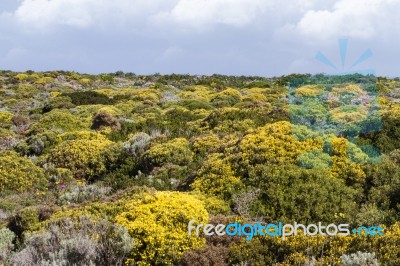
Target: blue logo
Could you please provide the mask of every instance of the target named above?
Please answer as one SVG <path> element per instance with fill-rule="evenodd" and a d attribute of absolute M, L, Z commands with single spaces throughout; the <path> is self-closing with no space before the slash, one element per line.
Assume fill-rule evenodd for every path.
<path fill-rule="evenodd" d="M 341 69 L 335 64 L 326 56 L 322 52 L 318 51 L 315 58 L 322 63 L 334 69 L 337 72 L 329 73 L 332 75 L 341 75 L 354 74 L 371 75 L 375 75 L 375 71 L 376 70 L 372 69 L 352 70 L 357 66 L 373 56 L 373 51 L 369 48 L 362 52 L 360 56 L 348 67 L 346 67 L 346 63 L 348 47 L 348 39 L 340 39 L 338 40 L 341 65 Z"/>

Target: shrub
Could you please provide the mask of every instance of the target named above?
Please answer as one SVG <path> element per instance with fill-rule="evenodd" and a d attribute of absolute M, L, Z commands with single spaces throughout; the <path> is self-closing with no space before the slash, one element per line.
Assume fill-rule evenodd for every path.
<path fill-rule="evenodd" d="M 295 90 L 296 95 L 301 96 L 305 96 L 307 97 L 312 96 L 316 96 L 318 95 L 320 91 L 318 87 L 318 85 L 306 85 L 301 87 L 300 87 Z"/>
<path fill-rule="evenodd" d="M 188 109 L 181 107 L 175 107 L 166 110 L 163 117 L 165 126 L 171 133 L 176 135 L 180 135 L 184 134 L 184 132 L 188 130 L 187 126 L 186 126 L 188 122 L 201 118 L 196 112 L 190 111 Z"/>
<path fill-rule="evenodd" d="M 133 99 L 137 100 L 138 101 L 142 101 L 147 104 L 152 105 L 153 105 L 159 101 L 161 97 L 161 94 L 157 91 L 153 89 L 139 89 L 137 90 L 133 90 L 131 93 L 132 96 L 133 94 Z"/>
<path fill-rule="evenodd" d="M 9 229 L 13 231 L 16 235 L 18 239 L 18 243 L 19 243 L 24 239 L 25 235 L 26 232 L 31 230 L 35 228 L 39 222 L 39 214 L 37 209 L 33 207 L 28 207 L 19 211 L 15 216 L 11 218 L 8 225 Z"/>
<path fill-rule="evenodd" d="M 349 219 L 353 216 L 357 206 L 355 201 L 359 195 L 356 190 L 346 186 L 344 181 L 340 179 L 329 177 L 329 170 L 317 169 L 306 169 L 288 164 L 284 166 L 275 166 L 261 165 L 254 167 L 249 176 L 249 185 L 261 189 L 258 198 L 252 210 L 257 210 L 258 214 L 262 215 L 272 220 L 291 221 L 302 222 L 306 223 L 310 221 L 333 222 L 335 221 L 340 222 L 344 219 Z"/>
<path fill-rule="evenodd" d="M 54 109 L 67 109 L 72 108 L 75 106 L 72 102 L 71 98 L 67 96 L 57 96 L 59 97 L 52 98 L 47 102 L 43 108 L 42 112 L 45 113 L 49 112 Z"/>
<path fill-rule="evenodd" d="M 62 96 L 67 96 L 71 98 L 72 104 L 77 105 L 90 105 L 97 104 L 110 105 L 115 103 L 116 102 L 112 99 L 111 99 L 105 95 L 97 92 L 91 91 L 78 91 L 80 92 L 75 92 L 66 94 L 62 94 Z"/>
<path fill-rule="evenodd" d="M 35 82 L 35 84 L 42 85 L 44 85 L 52 83 L 54 80 L 54 78 L 50 77 L 42 77 L 38 79 Z"/>
<path fill-rule="evenodd" d="M 21 73 L 17 74 L 13 77 L 19 81 L 24 81 L 28 80 L 29 76 L 29 75 L 24 73 Z"/>
<path fill-rule="evenodd" d="M 56 146 L 47 156 L 47 162 L 52 163 L 57 167 L 70 169 L 76 178 L 82 178 L 91 179 L 99 177 L 105 170 L 105 166 L 101 156 L 103 151 L 112 143 L 107 140 L 73 140 L 69 141 L 65 141 Z"/>
<path fill-rule="evenodd" d="M 187 230 L 187 225 L 190 220 L 194 219 L 199 223 L 203 223 L 208 221 L 208 215 L 203 203 L 194 196 L 189 194 L 176 192 L 159 192 L 155 194 L 146 194 L 141 198 L 127 202 L 127 206 L 128 210 L 118 215 L 115 219 L 117 223 L 126 227 L 131 235 L 135 240 L 134 247 L 127 262 L 139 265 L 171 265 L 178 260 L 186 250 L 199 248 L 205 244 L 204 239 L 198 237 L 193 234 L 189 236 Z"/>
<path fill-rule="evenodd" d="M 62 140 L 60 141 L 77 140 L 93 140 L 106 141 L 107 139 L 105 136 L 97 132 L 89 131 L 81 130 L 83 131 L 77 131 L 62 133 L 64 134 L 59 135 L 59 138 Z"/>
<path fill-rule="evenodd" d="M 22 155 L 34 155 L 38 156 L 47 151 L 52 147 L 58 143 L 59 141 L 58 137 L 56 133 L 52 131 L 43 131 L 45 132 L 41 133 L 31 136 L 23 142 L 20 143 L 16 145 L 15 150 L 21 154 Z"/>
<path fill-rule="evenodd" d="M 51 223 L 48 227 L 39 232 L 33 233 L 28 236 L 22 249 L 11 257 L 11 265 L 60 265 L 64 266 L 71 265 L 123 265 L 126 256 L 132 248 L 133 241 L 127 232 L 125 228 L 111 223 L 105 220 L 93 221 L 83 215 L 76 221 L 66 218 Z"/>
<path fill-rule="evenodd" d="M 94 184 L 92 185 L 78 185 L 73 187 L 68 191 L 64 193 L 58 198 L 57 203 L 61 205 L 63 204 L 76 203 L 81 203 L 85 201 L 94 201 L 98 200 L 102 198 L 110 193 L 111 189 L 110 187 L 104 187 Z"/>
<path fill-rule="evenodd" d="M 243 187 L 243 185 L 239 177 L 236 176 L 231 167 L 227 161 L 222 158 L 224 158 L 223 154 L 217 154 L 211 154 L 199 169 L 196 174 L 195 180 L 191 186 L 195 191 L 199 191 L 209 195 L 212 195 L 220 197 L 226 200 L 228 200 Z"/>
<path fill-rule="evenodd" d="M 203 155 L 207 153 L 210 153 L 216 150 L 221 147 L 222 142 L 216 134 L 211 134 L 207 135 L 201 135 L 194 138 L 192 142 L 193 151 L 197 154 L 199 155 Z"/>
<path fill-rule="evenodd" d="M 236 236 L 232 237 L 227 235 L 221 236 L 212 235 L 214 236 L 205 236 L 207 243 L 203 248 L 195 250 L 189 250 L 185 252 L 183 256 L 178 265 L 183 266 L 189 266 L 193 265 L 200 266 L 227 265 L 231 265 L 229 263 L 230 249 L 229 251 L 231 245 L 240 241 L 240 238 Z M 210 217 L 209 224 L 213 224 L 215 226 L 218 224 L 228 224 L 234 222 L 232 217 L 227 217 L 220 215 Z"/>
<path fill-rule="evenodd" d="M 237 170 L 241 171 L 247 171 L 256 165 L 263 164 L 274 164 L 278 165 L 285 164 L 296 164 L 299 155 L 307 151 L 318 150 L 322 150 L 322 139 L 309 139 L 302 141 L 297 140 L 295 136 L 292 133 L 292 127 L 290 123 L 285 121 L 266 125 L 255 130 L 249 130 L 247 135 L 243 137 L 238 146 L 239 151 L 236 156 L 240 156 L 239 161 L 240 166 Z M 242 173 L 246 176 L 246 172 Z"/>
<path fill-rule="evenodd" d="M 10 256 L 14 246 L 13 242 L 15 237 L 15 234 L 7 228 L 1 228 L 0 231 L 0 263 L 4 265 L 7 260 Z"/>
<path fill-rule="evenodd" d="M 5 127 L 7 124 L 7 126 L 11 125 L 12 120 L 13 116 L 13 114 L 6 112 L 0 111 L 0 123 L 2 127 Z"/>
<path fill-rule="evenodd" d="M 4 151 L 0 153 L 0 193 L 15 191 L 20 192 L 29 191 L 27 190 L 33 191 L 37 189 L 43 189 L 46 184 L 46 181 L 43 170 L 35 165 L 32 161 L 26 158 L 19 156 L 16 152 L 12 151 Z"/>
<path fill-rule="evenodd" d="M 17 144 L 18 146 L 19 141 L 18 139 L 12 136 L 7 136 L 3 137 L 0 137 L 0 152 L 6 150 L 14 148 Z"/>
<path fill-rule="evenodd" d="M 151 180 L 152 182 L 147 185 L 155 188 L 159 190 L 167 190 L 165 189 L 175 190 L 181 183 L 189 175 L 188 166 L 179 166 L 171 163 L 167 163 L 160 167 L 156 167 L 150 172 Z"/>
<path fill-rule="evenodd" d="M 87 127 L 87 125 L 72 114 L 69 111 L 56 109 L 50 112 L 43 115 L 39 122 L 34 125 L 32 129 L 35 130 L 42 128 L 50 130 L 72 131 L 83 129 Z"/>
<path fill-rule="evenodd" d="M 227 107 L 232 106 L 236 104 L 241 101 L 241 93 L 237 90 L 232 88 L 228 88 L 228 89 L 222 91 L 217 94 L 211 101 L 212 104 L 217 107 Z"/>
<path fill-rule="evenodd" d="M 396 215 L 400 210 L 400 200 L 399 196 L 400 186 L 400 177 L 399 150 L 395 150 L 387 155 L 382 156 L 381 163 L 366 165 L 365 170 L 367 177 L 368 190 L 366 192 L 369 204 L 377 205 L 375 206 L 385 214 L 385 223 L 393 223 L 397 221 Z"/>
<path fill-rule="evenodd" d="M 178 105 L 185 107 L 187 109 L 192 111 L 198 109 L 202 109 L 209 110 L 213 109 L 213 106 L 212 106 L 208 103 L 204 101 L 193 99 L 186 99 L 178 102 Z"/>
<path fill-rule="evenodd" d="M 340 257 L 342 265 L 345 266 L 377 266 L 379 265 L 375 255 L 375 253 L 371 253 L 358 251 L 359 252 L 347 255 L 345 254 Z"/>
<path fill-rule="evenodd" d="M 29 117 L 21 115 L 15 114 L 12 119 L 12 123 L 14 124 L 18 133 L 22 133 L 29 128 L 30 124 L 30 120 Z"/>
<path fill-rule="evenodd" d="M 112 129 L 118 130 L 122 127 L 121 126 L 118 120 L 110 114 L 106 112 L 102 111 L 100 111 L 94 115 L 92 124 L 91 129 L 98 130 L 100 130 L 106 127 L 108 127 Z"/>
<path fill-rule="evenodd" d="M 146 133 L 142 132 L 139 132 L 130 137 L 129 141 L 125 142 L 123 146 L 126 152 L 130 155 L 134 157 L 136 157 L 142 154 L 148 147 L 152 138 Z"/>
<path fill-rule="evenodd" d="M 193 158 L 193 154 L 190 149 L 189 143 L 186 139 L 182 138 L 176 138 L 166 143 L 156 144 L 152 146 L 146 151 L 144 156 L 150 165 L 155 166 L 160 166 L 166 163 L 170 163 L 178 165 L 184 166 L 192 162 Z"/>

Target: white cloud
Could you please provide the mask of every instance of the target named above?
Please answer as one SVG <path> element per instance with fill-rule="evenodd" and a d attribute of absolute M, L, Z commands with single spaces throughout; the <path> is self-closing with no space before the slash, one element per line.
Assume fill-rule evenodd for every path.
<path fill-rule="evenodd" d="M 160 12 L 154 16 L 156 20 L 160 24 L 169 23 L 173 22 L 174 24 L 184 28 L 205 30 L 214 28 L 215 26 L 222 25 L 239 28 L 249 26 L 258 28 L 263 27 L 272 27 L 280 23 L 285 23 L 287 19 L 301 15 L 310 8 L 317 6 L 322 6 L 334 0 L 327 0 L 323 5 L 317 0 L 291 0 L 290 3 L 280 0 L 188 0 L 180 0 L 172 9 Z"/>
<path fill-rule="evenodd" d="M 336 38 L 341 36 L 364 39 L 369 39 L 383 33 L 399 29 L 399 24 L 398 11 L 400 8 L 400 1 L 394 0 L 340 0 L 335 3 L 332 10 L 309 10 L 297 24 L 294 28 L 295 31 L 316 39 Z"/>
<path fill-rule="evenodd" d="M 263 13 L 270 3 L 269 1 L 255 0 L 251 1 L 245 0 L 238 0 L 234 1 L 224 0 L 181 0 L 169 13 L 170 17 L 179 23 L 182 23 L 191 26 L 200 27 L 209 24 L 217 23 L 234 26 L 243 26 L 250 23 L 259 15 Z"/>
<path fill-rule="evenodd" d="M 157 12 L 159 9 L 169 5 L 171 1 L 154 0 L 150 1 L 136 0 L 117 0 L 113 1 L 103 0 L 24 0 L 14 13 L 16 19 L 27 27 L 41 29 L 48 29 L 63 25 L 81 28 L 95 27 L 107 25 L 131 23 L 134 20 L 138 20 L 147 16 L 152 13 Z"/>
<path fill-rule="evenodd" d="M 220 24 L 233 27 L 254 26 L 260 22 L 263 26 L 280 23 L 285 23 L 287 19 L 292 19 L 293 15 L 300 18 L 308 9 L 318 6 L 325 6 L 333 0 L 328 0 L 322 4 L 317 0 L 291 0 L 290 3 L 280 0 L 160 0 L 116 0 L 112 1 L 106 0 L 23 0 L 14 13 L 14 17 L 25 27 L 32 29 L 46 30 L 62 26 L 68 26 L 82 28 L 107 26 L 116 24 L 131 27 L 137 24 L 143 25 L 147 23 L 163 27 L 173 24 L 184 28 L 199 29 L 208 29 Z"/>

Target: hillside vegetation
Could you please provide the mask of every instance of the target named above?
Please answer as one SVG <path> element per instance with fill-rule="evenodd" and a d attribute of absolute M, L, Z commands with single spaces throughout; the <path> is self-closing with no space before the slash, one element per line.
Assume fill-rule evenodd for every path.
<path fill-rule="evenodd" d="M 400 265 L 400 80 L 354 74 L 342 76 L 308 75 L 292 75 L 274 78 L 225 76 L 155 75 L 143 76 L 120 72 L 111 74 L 91 75 L 63 71 L 18 73 L 0 70 L 0 262 L 6 265 L 326 265 L 340 265 L 357 257 L 369 257 L 383 265 Z M 349 223 L 352 227 L 378 225 L 385 228 L 385 236 L 291 236 L 284 241 L 278 237 L 254 237 L 250 242 L 243 237 L 188 235 L 188 222 L 193 219 L 199 223 L 226 224 L 236 221 L 278 223 Z"/>

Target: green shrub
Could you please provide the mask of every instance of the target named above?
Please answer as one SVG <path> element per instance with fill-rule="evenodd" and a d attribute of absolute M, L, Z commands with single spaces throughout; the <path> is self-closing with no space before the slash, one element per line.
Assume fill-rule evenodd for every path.
<path fill-rule="evenodd" d="M 73 105 L 90 105 L 97 104 L 110 105 L 115 103 L 116 102 L 112 99 L 111 99 L 105 95 L 97 92 L 91 91 L 78 91 L 80 92 L 75 92 L 61 95 L 64 96 L 68 96 L 71 100 Z"/>
<path fill-rule="evenodd" d="M 59 97 L 52 98 L 47 102 L 43 108 L 43 113 L 45 113 L 49 112 L 54 109 L 67 109 L 72 108 L 75 106 L 72 102 L 71 98 L 67 96 L 57 96 Z"/>
<path fill-rule="evenodd" d="M 15 233 L 18 238 L 18 243 L 20 243 L 24 240 L 26 232 L 28 232 L 34 229 L 37 225 L 39 222 L 39 214 L 37 209 L 33 207 L 28 207 L 19 211 L 15 216 L 11 218 L 8 225 L 9 229 Z"/>

